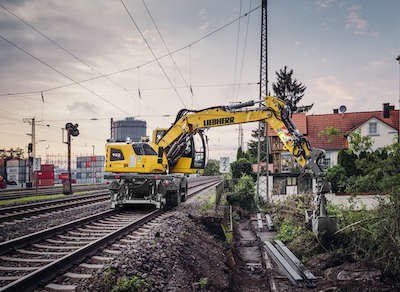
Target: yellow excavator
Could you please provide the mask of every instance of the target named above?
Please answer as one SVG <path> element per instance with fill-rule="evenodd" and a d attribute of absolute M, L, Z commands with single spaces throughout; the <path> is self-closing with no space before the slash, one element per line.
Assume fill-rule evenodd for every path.
<path fill-rule="evenodd" d="M 266 121 L 276 132 L 283 143 L 285 149 L 291 152 L 299 164 L 304 168 L 313 172 L 317 180 L 317 206 L 317 210 L 306 213 L 306 219 L 313 225 L 317 224 L 317 229 L 327 229 L 321 219 L 316 223 L 312 222 L 315 218 L 327 216 L 325 208 L 326 202 L 324 194 L 330 191 L 330 185 L 326 180 L 321 164 L 325 155 L 323 150 L 310 147 L 308 142 L 292 121 L 290 109 L 281 99 L 267 95 L 264 100 L 247 102 L 226 106 L 217 106 L 195 111 L 184 109 L 178 113 L 175 121 L 170 128 L 158 128 L 154 130 L 151 143 L 148 138 L 141 142 L 114 142 L 109 140 L 106 146 L 106 157 L 105 172 L 113 173 L 104 175 L 105 179 L 113 180 L 109 187 L 111 195 L 111 208 L 114 208 L 138 204 L 151 204 L 157 208 L 161 208 L 167 205 L 176 206 L 181 202 L 186 200 L 187 190 L 187 174 L 203 173 L 206 161 L 206 147 L 204 131 L 210 128 L 260 121 Z"/>

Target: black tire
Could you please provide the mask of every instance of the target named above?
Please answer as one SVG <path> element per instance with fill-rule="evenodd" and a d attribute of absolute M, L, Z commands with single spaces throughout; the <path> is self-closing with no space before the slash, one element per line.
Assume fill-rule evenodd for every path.
<path fill-rule="evenodd" d="M 166 199 L 167 197 L 167 206 L 175 207 L 179 205 L 181 201 L 181 193 L 179 188 L 179 191 L 168 191 L 167 194 Z"/>
<path fill-rule="evenodd" d="M 181 202 L 186 202 L 188 190 L 188 184 L 186 180 L 185 186 L 186 187 L 182 188 L 181 197 Z"/>

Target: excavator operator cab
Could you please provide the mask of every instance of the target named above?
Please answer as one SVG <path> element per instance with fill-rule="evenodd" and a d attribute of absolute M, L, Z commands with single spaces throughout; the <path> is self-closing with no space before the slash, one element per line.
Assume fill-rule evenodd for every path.
<path fill-rule="evenodd" d="M 205 137 L 201 129 L 194 135 L 190 136 L 186 138 L 186 142 L 180 147 L 176 150 L 175 159 L 171 159 L 169 167 L 170 167 L 170 172 L 175 173 L 198 173 L 202 174 L 204 170 L 206 161 L 206 156 Z M 153 143 L 158 144 L 168 129 L 156 129 L 153 133 Z"/>

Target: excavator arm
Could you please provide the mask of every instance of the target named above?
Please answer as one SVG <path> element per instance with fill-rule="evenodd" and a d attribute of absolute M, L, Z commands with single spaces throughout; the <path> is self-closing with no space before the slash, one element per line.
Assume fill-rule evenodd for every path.
<path fill-rule="evenodd" d="M 311 152 L 311 148 L 308 142 L 294 124 L 291 119 L 291 111 L 283 101 L 274 97 L 268 96 L 262 101 L 251 101 L 230 106 L 219 106 L 197 111 L 181 110 L 178 114 L 175 122 L 168 131 L 163 130 L 165 134 L 157 141 L 157 145 L 164 148 L 166 152 L 167 161 L 175 161 L 179 156 L 182 149 L 190 138 L 204 129 L 209 128 L 260 121 L 266 121 L 274 130 L 284 144 L 284 148 L 291 152 L 301 166 L 305 167 L 307 163 L 307 158 Z M 253 107 L 258 103 L 259 107 Z"/>

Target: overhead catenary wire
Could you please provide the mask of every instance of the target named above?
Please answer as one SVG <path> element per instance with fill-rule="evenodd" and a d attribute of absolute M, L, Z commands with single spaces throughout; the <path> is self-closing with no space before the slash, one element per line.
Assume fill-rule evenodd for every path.
<path fill-rule="evenodd" d="M 127 12 L 130 18 L 139 32 L 142 38 L 145 42 L 147 46 L 152 54 L 154 58 L 157 62 L 162 71 L 170 84 L 174 89 L 178 97 L 182 103 L 185 108 L 186 106 L 184 102 L 176 89 L 173 84 L 168 75 L 165 71 L 163 67 L 157 58 L 154 52 L 150 46 L 148 42 L 141 31 L 137 24 L 133 18 L 131 14 L 123 1 L 124 0 L 120 0 L 122 4 Z"/>
<path fill-rule="evenodd" d="M 179 68 L 174 59 L 162 35 L 149 10 L 144 0 L 142 0 L 143 4 L 145 7 L 156 29 L 167 51 L 174 65 L 182 79 L 185 84 L 186 87 L 191 94 L 192 98 L 193 99 L 195 100 L 192 89 L 191 88 L 187 83 Z M 176 86 L 175 87 L 176 89 Z"/>
<path fill-rule="evenodd" d="M 31 94 L 51 91 L 78 84 L 79 83 L 84 83 L 89 81 L 98 79 L 126 72 L 137 69 L 138 67 L 142 67 L 150 64 L 169 56 L 169 54 L 164 54 L 156 59 L 151 60 L 137 66 L 132 67 L 123 69 L 99 76 L 79 81 L 75 81 L 72 83 L 62 85 L 42 90 L 32 91 L 23 92 L 7 93 L 0 94 L 0 97 L 5 96 L 18 95 Z M 192 46 L 198 43 L 216 33 L 235 22 L 244 17 L 255 11 L 261 7 L 261 4 L 243 15 L 238 18 L 231 21 L 226 24 L 193 42 L 187 45 L 173 51 L 170 54 L 174 54 Z"/>
<path fill-rule="evenodd" d="M 114 81 L 106 75 L 103 74 L 85 62 L 68 50 L 63 47 L 53 40 L 48 37 L 37 29 L 28 23 L 12 12 L 0 4 L 0 8 L 1 7 L 12 15 L 31 28 L 58 47 L 77 60 L 86 66 L 91 69 L 92 75 L 91 82 L 92 80 L 92 88 L 91 92 L 93 93 L 93 79 L 94 81 L 93 74 L 93 70 L 101 76 L 99 77 L 103 77 L 120 87 L 126 92 L 131 95 L 134 96 L 131 91 L 128 90 L 124 87 Z M 146 103 L 150 109 L 154 111 L 156 113 L 152 107 Z M 42 100 L 43 98 L 43 91 L 41 91 Z"/>
<path fill-rule="evenodd" d="M 237 34 L 235 60 L 233 79 L 232 96 L 232 102 L 234 99 L 235 88 L 236 74 L 238 60 L 239 42 L 240 34 L 241 22 L 239 19 L 238 25 L 238 29 Z M 242 7 L 242 0 L 240 2 L 239 15 L 241 15 Z"/>
<path fill-rule="evenodd" d="M 242 75 L 243 71 L 245 56 L 247 44 L 247 40 L 250 23 L 250 14 L 247 20 L 247 25 L 243 47 L 243 50 L 242 61 L 239 75 L 239 79 L 237 82 L 237 87 L 238 85 L 237 92 L 237 98 L 239 95 L 239 91 L 240 91 Z M 252 0 L 250 0 L 249 9 L 251 12 Z"/>
<path fill-rule="evenodd" d="M 90 91 L 91 90 L 87 88 L 81 84 L 76 82 L 76 81 L 71 78 L 53 67 L 35 56 L 31 54 L 25 50 L 7 39 L 0 35 L 0 38 L 19 49 L 30 56 L 46 66 L 58 73 L 66 78 L 70 80 L 79 86 L 83 87 L 86 90 L 99 98 L 109 104 L 122 112 L 123 112 L 129 116 L 130 116 L 130 114 L 115 105 L 99 95 L 95 93 Z"/>

